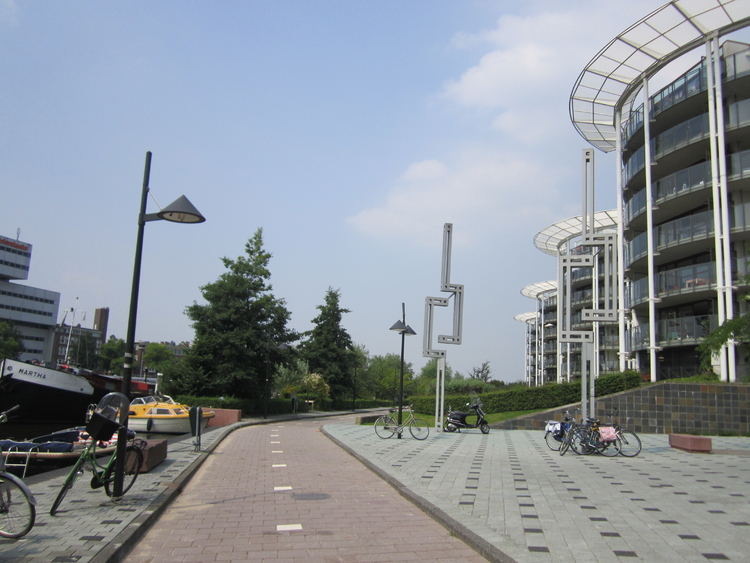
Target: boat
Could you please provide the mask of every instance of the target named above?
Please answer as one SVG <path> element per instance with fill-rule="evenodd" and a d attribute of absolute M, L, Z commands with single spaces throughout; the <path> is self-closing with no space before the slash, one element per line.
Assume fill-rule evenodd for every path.
<path fill-rule="evenodd" d="M 143 433 L 180 434 L 191 432 L 190 410 L 189 406 L 177 403 L 170 397 L 165 395 L 153 395 L 155 396 L 137 397 L 131 401 L 128 422 L 128 428 Z M 212 410 L 203 410 L 201 421 L 201 430 L 206 427 L 209 420 L 216 415 Z"/>
<path fill-rule="evenodd" d="M 22 441 L 0 439 L 0 448 L 8 468 L 19 468 L 22 472 L 22 479 L 26 476 L 27 471 L 33 467 L 35 473 L 58 468 L 65 465 L 69 465 L 80 457 L 83 451 L 92 442 L 85 426 L 58 431 L 50 434 Z M 114 452 L 117 444 L 117 434 L 106 441 L 99 441 L 96 453 L 99 456 L 109 455 Z M 128 430 L 128 440 L 135 438 L 135 432 Z"/>
<path fill-rule="evenodd" d="M 41 365 L 5 359 L 0 372 L 0 413 L 17 405 L 23 407 L 14 421 L 19 423 L 50 422 L 84 424 L 89 405 L 98 403 L 109 392 L 122 392 L 122 377 L 99 374 L 91 371 L 61 364 L 56 370 Z M 130 396 L 144 396 L 153 391 L 156 382 L 145 380 L 139 381 L 134 379 L 131 383 Z"/>
<path fill-rule="evenodd" d="M 84 377 L 77 374 L 13 360 L 4 359 L 0 373 L 0 412 L 8 410 L 17 405 L 24 407 L 17 418 L 18 422 L 29 422 L 44 421 L 84 423 L 88 405 L 96 402 L 107 393 L 103 389 L 99 390 Z"/>

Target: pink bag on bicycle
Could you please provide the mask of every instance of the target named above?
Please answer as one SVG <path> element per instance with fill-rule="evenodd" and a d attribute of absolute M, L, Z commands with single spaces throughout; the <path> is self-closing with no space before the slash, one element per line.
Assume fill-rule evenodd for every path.
<path fill-rule="evenodd" d="M 602 426 L 599 428 L 600 436 L 600 441 L 605 442 L 609 442 L 617 440 L 617 434 L 615 428 L 611 426 Z"/>

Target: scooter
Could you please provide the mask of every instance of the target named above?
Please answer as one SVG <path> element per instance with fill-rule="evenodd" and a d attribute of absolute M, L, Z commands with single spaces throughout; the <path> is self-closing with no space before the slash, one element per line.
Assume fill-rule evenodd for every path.
<path fill-rule="evenodd" d="M 479 428 L 483 434 L 488 434 L 490 430 L 489 425 L 484 418 L 485 414 L 482 409 L 482 404 L 478 397 L 472 397 L 474 404 L 466 403 L 471 412 L 454 411 L 449 408 L 449 412 L 445 428 L 446 432 L 454 432 L 462 429 L 468 429 Z M 467 421 L 467 416 L 476 416 L 476 421 L 473 423 Z"/>

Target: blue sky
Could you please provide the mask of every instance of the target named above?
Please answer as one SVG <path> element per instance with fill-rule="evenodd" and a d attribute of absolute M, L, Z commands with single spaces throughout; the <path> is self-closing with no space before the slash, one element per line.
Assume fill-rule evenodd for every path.
<path fill-rule="evenodd" d="M 145 151 L 153 151 L 150 188 L 163 207 L 184 193 L 208 220 L 201 225 L 185 226 L 160 221 L 147 224 L 136 339 L 190 341 L 193 333 L 183 308 L 201 299 L 199 288 L 224 272 L 220 257 L 237 258 L 258 226 L 263 228 L 275 295 L 286 300 L 295 330 L 308 331 L 329 286 L 340 290 L 346 330 L 373 354 L 399 353 L 399 337 L 388 330 L 406 305 L 407 321 L 419 335 L 407 341 L 406 359 L 420 369 L 425 298 L 439 293 L 443 223 L 454 223 L 452 282 L 465 285 L 464 344 L 448 347 L 448 363 L 463 374 L 489 360 L 493 378 L 516 382 L 523 377 L 524 328 L 513 316 L 533 309 L 533 302 L 519 295 L 522 286 L 555 277 L 555 261 L 534 248 L 533 236 L 552 223 L 580 213 L 581 151 L 588 146 L 570 124 L 567 101 L 578 74 L 609 40 L 663 2 L 429 0 L 398 1 L 46 2 L 0 0 L 0 234 L 34 245 L 28 285 L 61 292 L 61 312 L 77 303 L 90 327 L 95 307 L 110 307 L 109 333 L 124 339 Z M 614 160 L 597 152 L 597 209 L 611 209 L 614 201 Z M 438 310 L 436 333 L 450 333 L 451 310 Z"/>

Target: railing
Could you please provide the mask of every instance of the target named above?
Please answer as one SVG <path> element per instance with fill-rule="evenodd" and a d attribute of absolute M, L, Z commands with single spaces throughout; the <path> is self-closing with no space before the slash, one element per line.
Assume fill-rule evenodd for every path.
<path fill-rule="evenodd" d="M 658 322 L 656 328 L 657 340 L 660 346 L 695 345 L 718 327 L 717 315 L 701 315 L 699 316 L 664 319 Z M 631 328 L 626 334 L 627 351 L 643 350 L 649 348 L 649 325 L 641 325 Z"/>
<path fill-rule="evenodd" d="M 652 192 L 654 199 L 654 205 L 658 205 L 664 200 L 707 188 L 712 187 L 711 162 L 707 161 L 676 172 L 652 183 Z M 727 174 L 729 182 L 745 178 L 750 178 L 750 150 L 732 154 L 727 156 Z M 646 189 L 644 188 L 635 194 L 624 206 L 624 214 L 627 224 L 646 210 Z"/>
<path fill-rule="evenodd" d="M 702 140 L 708 137 L 710 133 L 708 113 L 703 113 L 671 128 L 650 140 L 652 159 L 657 160 L 663 156 L 688 145 Z M 750 124 L 750 98 L 728 105 L 725 110 L 725 129 L 730 130 Z M 634 152 L 625 164 L 622 170 L 623 178 L 623 185 L 627 185 L 631 178 L 645 167 L 645 151 L 643 146 Z"/>
<path fill-rule="evenodd" d="M 650 113 L 653 117 L 679 103 L 684 100 L 707 90 L 707 74 L 704 60 L 700 65 L 692 69 L 658 92 L 650 98 Z M 722 77 L 723 81 L 727 82 L 746 75 L 750 73 L 750 58 L 747 50 L 721 57 Z M 622 127 L 622 137 L 625 142 L 631 138 L 643 125 L 644 106 L 642 105 L 635 110 L 630 118 Z"/>

